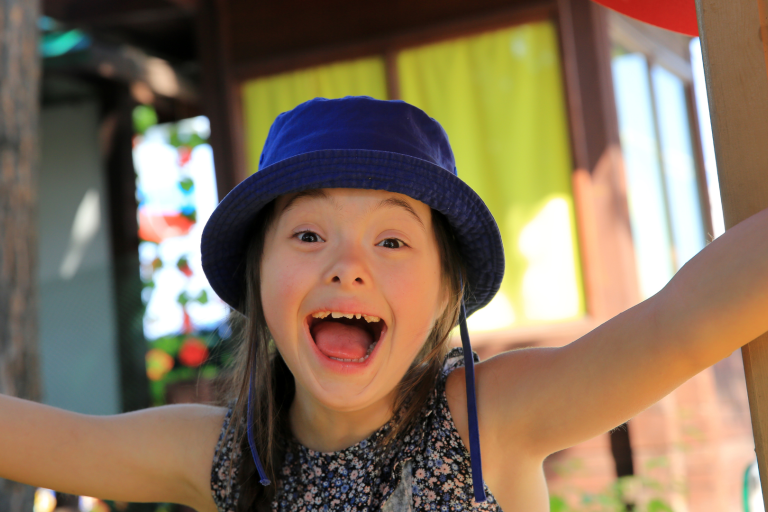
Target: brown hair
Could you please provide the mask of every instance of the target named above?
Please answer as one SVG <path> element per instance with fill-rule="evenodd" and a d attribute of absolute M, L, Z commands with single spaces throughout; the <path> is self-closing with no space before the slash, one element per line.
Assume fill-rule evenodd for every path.
<path fill-rule="evenodd" d="M 269 510 L 274 496 L 278 473 L 282 466 L 290 433 L 288 412 L 295 392 L 295 384 L 292 374 L 276 349 L 265 320 L 260 293 L 260 270 L 266 232 L 275 216 L 274 201 L 260 211 L 254 225 L 245 258 L 246 291 L 239 308 L 245 315 L 233 310 L 229 318 L 235 344 L 233 364 L 228 373 L 224 389 L 229 389 L 233 396 L 224 397 L 226 402 L 234 400 L 233 411 L 229 428 L 234 428 L 235 442 L 241 453 L 237 470 L 239 491 L 238 510 L 244 512 L 255 510 Z M 462 268 L 460 256 L 448 222 L 441 213 L 432 209 L 432 221 L 441 263 L 442 285 L 449 299 L 446 308 L 435 324 L 423 347 L 399 384 L 393 406 L 394 416 L 392 427 L 382 441 L 385 446 L 411 428 L 425 405 L 440 373 L 451 329 L 457 324 L 462 294 Z M 259 478 L 251 455 L 245 428 L 250 375 L 254 378 L 253 419 L 258 428 L 253 429 L 254 441 L 264 469 L 272 484 L 266 487 L 259 484 Z"/>

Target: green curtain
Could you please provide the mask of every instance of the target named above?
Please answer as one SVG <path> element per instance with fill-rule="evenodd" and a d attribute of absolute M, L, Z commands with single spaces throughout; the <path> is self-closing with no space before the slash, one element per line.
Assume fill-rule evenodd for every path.
<path fill-rule="evenodd" d="M 249 173 L 257 172 L 259 158 L 271 124 L 280 113 L 290 110 L 302 102 L 318 97 L 338 98 L 350 95 L 365 95 L 380 99 L 387 99 L 384 57 L 374 57 L 325 65 L 252 80 L 244 83 L 241 90 L 242 97 L 246 150 Z"/>
<path fill-rule="evenodd" d="M 402 99 L 421 108 L 441 123 L 449 135 L 455 154 L 459 176 L 479 193 L 498 221 L 506 252 L 506 275 L 498 299 L 469 319 L 472 330 L 494 330 L 516 325 L 573 319 L 584 315 L 585 308 L 576 232 L 571 183 L 572 164 L 556 31 L 551 22 L 540 22 L 407 50 L 400 53 L 397 61 Z"/>

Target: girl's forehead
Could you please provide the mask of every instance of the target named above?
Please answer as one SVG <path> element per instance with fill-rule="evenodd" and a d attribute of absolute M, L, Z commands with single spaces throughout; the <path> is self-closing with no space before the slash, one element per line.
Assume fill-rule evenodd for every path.
<path fill-rule="evenodd" d="M 306 207 L 314 207 L 319 204 L 327 205 L 339 210 L 360 207 L 367 209 L 394 208 L 400 208 L 415 216 L 418 220 L 425 222 L 430 216 L 430 207 L 418 200 L 403 194 L 381 190 L 342 188 L 326 188 L 322 189 L 312 189 L 300 192 L 283 195 L 277 198 L 275 211 L 280 215 L 297 208 Z"/>

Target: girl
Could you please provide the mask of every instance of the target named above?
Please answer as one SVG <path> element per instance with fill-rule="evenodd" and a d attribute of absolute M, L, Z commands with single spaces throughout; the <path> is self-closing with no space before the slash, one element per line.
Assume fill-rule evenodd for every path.
<path fill-rule="evenodd" d="M 565 347 L 512 351 L 473 366 L 464 318 L 489 302 L 501 283 L 504 259 L 498 227 L 480 198 L 457 177 L 447 136 L 435 120 L 406 103 L 351 97 L 338 100 L 315 99 L 277 117 L 261 155 L 260 171 L 244 181 L 222 201 L 207 224 L 202 241 L 203 266 L 211 284 L 240 320 L 241 351 L 230 403 L 222 408 L 199 405 L 168 406 L 110 417 L 88 417 L 8 397 L 0 397 L 0 473 L 2 477 L 72 493 L 125 501 L 182 503 L 202 512 L 246 510 L 465 510 L 548 511 L 548 495 L 541 462 L 550 454 L 617 427 L 699 372 L 768 330 L 768 209 L 729 230 L 686 264 L 662 291 Z M 459 323 L 464 349 L 447 352 L 448 333 Z"/>

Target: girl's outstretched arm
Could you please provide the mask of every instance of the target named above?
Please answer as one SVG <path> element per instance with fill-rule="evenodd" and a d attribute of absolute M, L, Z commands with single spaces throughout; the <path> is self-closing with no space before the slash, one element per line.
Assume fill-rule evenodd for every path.
<path fill-rule="evenodd" d="M 210 473 L 214 450 L 223 420 L 224 409 L 200 405 L 181 405 L 161 407 L 112 416 L 91 416 L 74 413 L 28 401 L 0 395 L 0 477 L 32 485 L 68 493 L 122 501 L 141 502 L 165 502 L 185 504 L 201 512 L 216 511 L 210 491 Z"/>
<path fill-rule="evenodd" d="M 768 331 L 768 210 L 764 210 L 730 229 L 690 260 L 658 294 L 615 317 L 573 343 L 561 348 L 525 349 L 506 353 L 479 364 L 476 375 L 483 461 L 489 475 L 496 474 L 512 461 L 517 462 L 526 457 L 534 461 L 614 428 L 659 400 L 688 379 Z M 461 433 L 466 423 L 463 372 L 453 372 L 448 381 L 449 403 Z"/>

